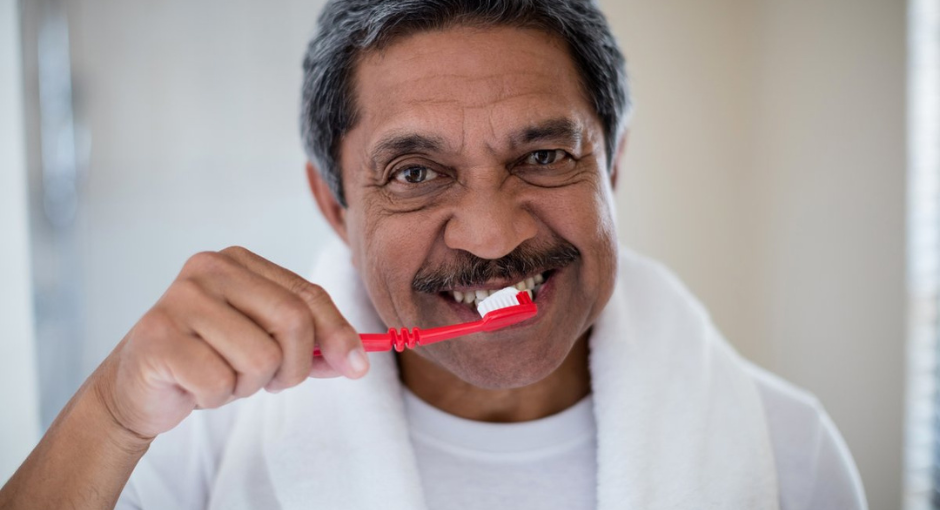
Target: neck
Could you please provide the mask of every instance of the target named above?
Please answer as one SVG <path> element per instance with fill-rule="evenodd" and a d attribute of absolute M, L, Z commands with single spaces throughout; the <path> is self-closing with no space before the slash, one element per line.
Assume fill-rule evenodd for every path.
<path fill-rule="evenodd" d="M 530 385 L 517 388 L 493 390 L 476 387 L 460 379 L 453 374 L 418 354 L 407 350 L 397 355 L 401 378 L 406 387 L 417 396 L 434 407 L 456 416 L 477 421 L 510 423 L 534 420 L 558 413 L 574 405 L 590 393 L 590 372 L 588 366 L 588 351 L 587 342 L 590 331 L 579 338 L 561 365 L 547 377 Z"/>

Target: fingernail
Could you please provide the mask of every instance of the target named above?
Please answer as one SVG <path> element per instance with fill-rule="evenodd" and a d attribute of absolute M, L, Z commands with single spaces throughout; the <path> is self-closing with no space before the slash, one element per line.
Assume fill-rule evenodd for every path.
<path fill-rule="evenodd" d="M 368 367 L 368 361 L 364 350 L 360 348 L 356 348 L 349 352 L 348 357 L 349 365 L 356 374 L 360 374 L 366 371 Z"/>

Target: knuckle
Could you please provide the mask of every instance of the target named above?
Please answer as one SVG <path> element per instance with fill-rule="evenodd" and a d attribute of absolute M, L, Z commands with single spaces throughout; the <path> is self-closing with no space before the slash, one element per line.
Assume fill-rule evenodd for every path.
<path fill-rule="evenodd" d="M 300 280 L 295 282 L 291 285 L 289 290 L 300 297 L 301 299 L 312 307 L 319 307 L 332 302 L 327 292 L 319 285 Z"/>
<path fill-rule="evenodd" d="M 228 266 L 229 262 L 228 258 L 220 252 L 204 251 L 195 254 L 188 259 L 181 274 L 183 275 L 206 274 L 211 274 L 224 271 Z"/>
<path fill-rule="evenodd" d="M 285 298 L 276 306 L 273 319 L 286 334 L 293 336 L 305 334 L 312 329 L 313 321 L 307 306 L 299 299 L 293 298 Z"/>
<path fill-rule="evenodd" d="M 309 369 L 303 372 L 299 371 L 287 378 L 286 383 L 291 387 L 296 386 L 306 381 L 308 377 L 309 373 Z"/>
<path fill-rule="evenodd" d="M 236 387 L 233 394 L 234 398 L 245 398 L 249 397 L 254 394 L 260 389 L 257 385 L 240 382 Z"/>
<path fill-rule="evenodd" d="M 231 394 L 236 382 L 236 374 L 222 358 L 210 347 L 201 351 L 200 355 L 197 355 L 198 361 L 198 365 L 202 376 L 200 386 L 202 390 L 206 395 L 214 397 L 227 395 Z"/>
<path fill-rule="evenodd" d="M 282 362 L 282 353 L 279 347 L 272 342 L 268 342 L 266 346 L 257 350 L 251 357 L 247 370 L 256 375 L 273 374 L 280 366 Z"/>
<path fill-rule="evenodd" d="M 281 382 L 284 387 L 293 387 L 305 381 L 309 372 L 309 367 L 293 366 L 282 366 L 276 375 L 276 379 Z"/>
<path fill-rule="evenodd" d="M 208 380 L 205 389 L 207 395 L 211 401 L 219 401 L 223 402 L 233 393 L 236 382 L 236 375 L 230 370 L 217 370 Z"/>
<path fill-rule="evenodd" d="M 241 246 L 234 245 L 226 248 L 220 251 L 220 253 L 231 256 L 236 258 L 252 253 L 247 249 Z"/>

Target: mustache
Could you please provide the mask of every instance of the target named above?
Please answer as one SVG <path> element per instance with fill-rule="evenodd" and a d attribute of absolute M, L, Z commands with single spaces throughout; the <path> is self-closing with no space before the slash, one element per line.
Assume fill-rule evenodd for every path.
<path fill-rule="evenodd" d="M 522 244 L 510 253 L 498 259 L 487 259 L 478 257 L 466 251 L 461 250 L 457 252 L 453 260 L 439 266 L 422 268 L 415 276 L 412 283 L 413 290 L 425 293 L 438 293 L 460 286 L 474 287 L 479 286 L 492 279 L 503 279 L 511 281 L 517 281 L 537 271 L 542 272 L 549 270 L 562 268 L 580 259 L 581 255 L 576 246 L 556 236 L 549 246 L 540 246 L 529 244 Z"/>

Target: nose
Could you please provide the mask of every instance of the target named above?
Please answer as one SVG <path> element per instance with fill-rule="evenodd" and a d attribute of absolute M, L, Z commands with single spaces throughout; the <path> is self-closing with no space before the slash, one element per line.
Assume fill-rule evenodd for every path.
<path fill-rule="evenodd" d="M 484 259 L 498 259 L 508 254 L 525 241 L 535 237 L 538 229 L 536 220 L 528 210 L 507 190 L 494 189 L 485 191 L 479 190 L 470 190 L 454 205 L 456 210 L 445 227 L 444 236 L 445 244 L 450 248 L 464 250 Z"/>

